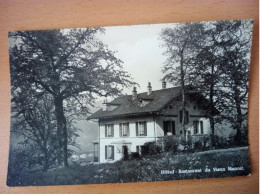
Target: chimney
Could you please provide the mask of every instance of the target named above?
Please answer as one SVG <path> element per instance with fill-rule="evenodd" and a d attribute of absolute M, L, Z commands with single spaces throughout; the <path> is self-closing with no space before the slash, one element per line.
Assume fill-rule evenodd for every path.
<path fill-rule="evenodd" d="M 163 79 L 162 84 L 162 89 L 166 89 L 166 83 Z"/>
<path fill-rule="evenodd" d="M 102 109 L 103 111 L 107 111 L 107 99 L 105 99 L 102 105 Z"/>
<path fill-rule="evenodd" d="M 132 95 L 133 99 L 133 100 L 137 99 L 137 94 L 136 87 L 133 87 Z"/>
<path fill-rule="evenodd" d="M 151 84 L 152 83 L 148 82 L 147 93 L 147 95 L 150 95 L 152 93 L 152 89 Z"/>

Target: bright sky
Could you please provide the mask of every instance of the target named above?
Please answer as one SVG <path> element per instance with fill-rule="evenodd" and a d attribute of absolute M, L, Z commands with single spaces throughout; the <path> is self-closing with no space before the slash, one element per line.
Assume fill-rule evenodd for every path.
<path fill-rule="evenodd" d="M 139 84 L 140 88 L 137 88 L 137 92 L 143 92 L 147 90 L 148 82 L 151 82 L 153 90 L 161 89 L 162 85 L 160 80 L 163 76 L 161 70 L 166 58 L 163 54 L 164 48 L 160 48 L 161 42 L 159 39 L 159 35 L 162 29 L 166 27 L 173 27 L 175 24 L 155 24 L 151 25 L 143 25 L 127 26 L 105 27 L 106 31 L 100 38 L 108 47 L 110 50 L 117 51 L 116 56 L 124 62 L 123 67 L 124 65 L 125 70 L 130 73 L 134 81 Z M 128 89 L 123 92 L 125 93 L 131 94 L 132 88 Z"/>

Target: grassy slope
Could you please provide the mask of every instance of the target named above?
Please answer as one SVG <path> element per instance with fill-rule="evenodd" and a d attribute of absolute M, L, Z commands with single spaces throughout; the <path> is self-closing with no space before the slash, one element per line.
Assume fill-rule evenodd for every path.
<path fill-rule="evenodd" d="M 47 171 L 49 172 L 37 172 L 24 175 L 20 177 L 16 177 L 9 181 L 9 186 L 45 185 L 89 184 L 104 183 L 126 182 L 147 181 L 175 180 L 182 179 L 204 178 L 213 177 L 220 177 L 248 175 L 250 172 L 249 168 L 248 147 L 243 148 L 238 148 L 218 150 L 186 154 L 178 154 L 164 153 L 159 155 L 147 156 L 139 160 L 119 161 L 112 164 L 107 164 L 82 166 L 71 166 L 68 168 L 63 168 Z M 184 170 L 187 169 L 202 169 L 202 173 L 179 174 L 177 171 L 180 169 Z M 227 171 L 227 167 L 242 167 L 245 169 L 242 171 L 232 171 L 234 172 Z M 171 175 L 161 175 L 161 170 L 175 170 L 175 174 Z M 222 168 L 226 168 L 226 172 L 213 172 L 213 167 Z M 206 167 L 212 170 L 208 173 L 203 173 Z"/>

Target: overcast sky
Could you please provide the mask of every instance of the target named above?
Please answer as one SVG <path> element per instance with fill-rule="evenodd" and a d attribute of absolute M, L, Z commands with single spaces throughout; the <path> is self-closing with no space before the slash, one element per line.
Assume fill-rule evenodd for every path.
<path fill-rule="evenodd" d="M 153 24 L 151 25 L 120 26 L 112 27 L 105 27 L 105 33 L 98 36 L 99 39 L 103 41 L 107 45 L 110 50 L 117 52 L 116 57 L 122 60 L 124 69 L 130 74 L 134 81 L 138 83 L 140 87 L 137 88 L 137 92 L 145 92 L 147 89 L 148 82 L 151 82 L 153 90 L 158 90 L 162 88 L 161 80 L 163 76 L 161 69 L 167 57 L 163 56 L 164 48 L 159 47 L 162 43 L 159 39 L 159 35 L 162 29 L 166 27 L 173 27 L 175 24 Z M 81 148 L 81 152 L 88 150 L 93 150 L 93 140 L 97 140 L 97 130 L 92 129 L 98 129 L 98 124 L 91 121 L 80 121 L 77 126 L 82 129 L 82 132 L 79 132 L 80 137 L 76 139 Z M 97 101 L 95 111 L 99 108 L 101 108 L 101 103 L 103 102 L 103 98 Z M 132 88 L 122 91 L 127 94 L 131 94 Z M 167 87 L 170 87 L 169 83 Z"/>
<path fill-rule="evenodd" d="M 175 26 L 172 24 L 154 24 L 150 25 L 143 25 L 127 26 L 105 27 L 106 30 L 104 34 L 99 37 L 108 47 L 110 50 L 117 51 L 116 56 L 124 62 L 123 66 L 126 71 L 130 73 L 134 81 L 139 84 L 140 88 L 137 88 L 138 92 L 143 92 L 147 90 L 148 82 L 151 82 L 153 90 L 161 89 L 161 83 L 160 79 L 162 79 L 163 75 L 161 71 L 163 65 L 166 58 L 163 54 L 164 49 L 160 47 L 161 42 L 159 39 L 159 35 L 162 29 L 166 27 Z M 133 88 L 126 90 L 123 92 L 130 94 Z"/>

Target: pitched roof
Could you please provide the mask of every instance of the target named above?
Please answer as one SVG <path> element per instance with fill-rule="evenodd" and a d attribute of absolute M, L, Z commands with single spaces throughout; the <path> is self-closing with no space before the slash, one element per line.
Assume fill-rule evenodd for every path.
<path fill-rule="evenodd" d="M 120 117 L 134 115 L 141 115 L 152 114 L 158 112 L 167 104 L 173 99 L 177 97 L 180 93 L 181 91 L 181 87 L 172 87 L 174 88 L 170 88 L 152 91 L 153 92 L 149 95 L 148 96 L 147 92 L 137 94 L 137 99 L 133 100 L 133 99 L 132 95 L 127 95 L 121 96 L 115 99 L 111 102 L 109 103 L 114 104 L 120 104 L 116 108 L 110 111 L 104 111 L 101 109 L 96 112 L 89 117 L 88 119 L 98 119 L 105 118 Z M 139 99 L 145 100 L 149 100 L 149 103 L 142 107 L 141 108 L 140 103 Z"/>

